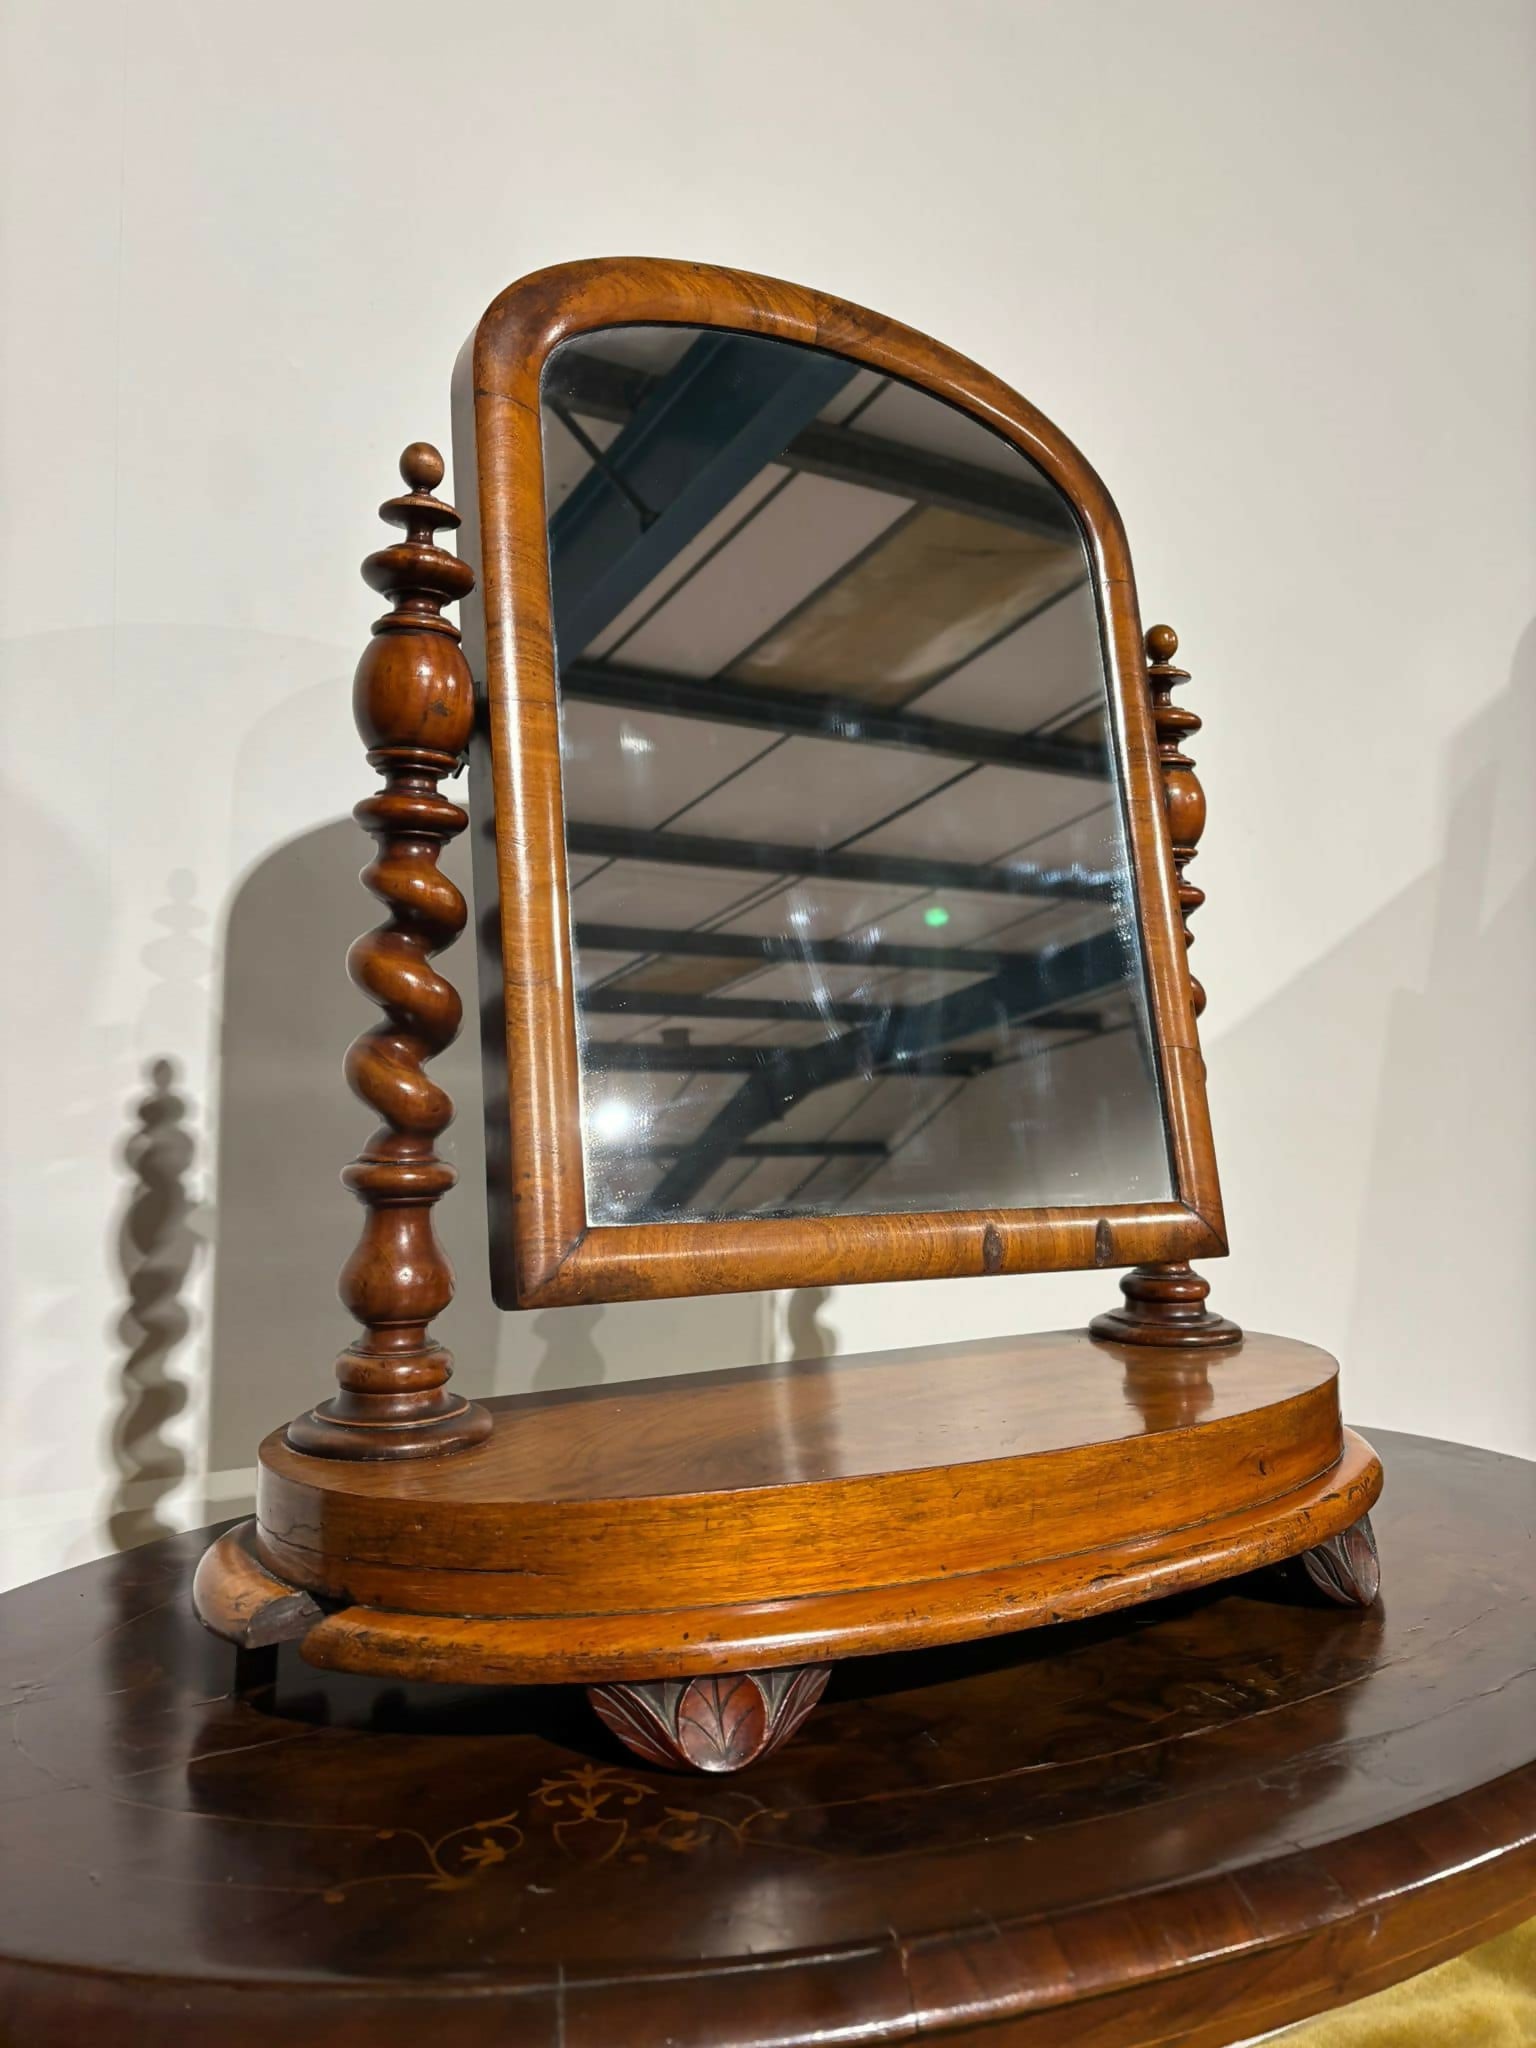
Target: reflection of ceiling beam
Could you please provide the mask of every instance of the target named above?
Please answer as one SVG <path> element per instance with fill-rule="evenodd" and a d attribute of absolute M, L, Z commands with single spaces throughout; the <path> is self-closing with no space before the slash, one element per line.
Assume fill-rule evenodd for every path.
<path fill-rule="evenodd" d="M 654 380 L 609 447 L 592 451 L 594 463 L 549 521 L 549 541 L 557 643 L 579 653 L 748 484 L 854 375 L 856 366 L 840 358 L 719 331 L 703 334 L 670 371 Z M 555 372 L 548 395 L 558 407 L 563 379 Z"/>
<path fill-rule="evenodd" d="M 1022 857 L 991 866 L 919 856 L 862 853 L 854 849 L 829 851 L 760 840 L 735 840 L 709 835 L 572 821 L 566 827 L 569 853 L 608 859 L 627 859 L 764 874 L 777 874 L 908 887 L 921 891 L 958 890 L 1030 899 L 1114 902 L 1115 880 L 1026 866 Z"/>
<path fill-rule="evenodd" d="M 895 1057 L 919 1053 L 927 1047 L 969 1037 L 990 1028 L 1033 1022 L 1068 1005 L 1124 988 L 1135 973 L 1117 932 L 1111 931 L 1053 953 L 1005 956 L 996 976 L 905 1009 L 885 1040 L 886 1050 Z"/>
<path fill-rule="evenodd" d="M 1128 982 L 1132 968 L 1116 932 L 1110 932 L 1050 954 L 1001 956 L 995 976 L 952 995 L 904 1010 L 898 1027 L 885 1022 L 861 1026 L 807 1049 L 773 1048 L 769 1056 L 746 1069 L 741 1087 L 710 1120 L 688 1149 L 661 1177 L 645 1202 L 648 1210 L 662 1216 L 687 1207 L 722 1164 L 762 1126 L 779 1120 L 803 1097 L 841 1081 L 873 1073 L 946 1073 L 967 1076 L 986 1071 L 994 1061 L 966 1052 L 925 1050 L 973 1034 L 999 1022 L 1021 1022 Z M 677 1057 L 753 1048 L 677 1048 Z M 629 1045 L 588 1047 L 594 1057 L 632 1049 Z"/>
<path fill-rule="evenodd" d="M 561 689 L 566 698 L 748 727 L 766 732 L 915 749 L 979 764 L 996 764 L 1084 778 L 1108 786 L 1108 762 L 1103 748 L 1029 733 L 1014 733 L 898 710 L 885 710 L 851 698 L 710 680 L 575 660 L 561 669 Z"/>
<path fill-rule="evenodd" d="M 585 991 L 579 998 L 579 1009 L 588 1014 L 693 1018 L 720 1021 L 830 1022 L 869 1023 L 902 1016 L 907 1007 L 852 1000 L 818 1002 L 700 995 L 611 987 Z M 1102 1029 L 1101 1019 L 1095 1011 L 1052 1010 L 1029 1019 L 1036 1029 L 1096 1033 Z"/>
<path fill-rule="evenodd" d="M 892 493 L 915 502 L 981 516 L 1043 536 L 1077 542 L 1078 532 L 1067 506 L 1050 486 L 1027 475 L 1025 457 L 1019 456 L 1019 474 L 1012 475 L 817 420 L 803 428 L 775 458 L 791 468 Z M 559 400 L 584 415 L 621 423 L 627 421 L 659 380 L 646 373 L 594 357 L 573 355 L 560 361 L 554 374 Z"/>
<path fill-rule="evenodd" d="M 1030 966 L 1040 955 L 975 948 L 773 934 L 764 935 L 581 921 L 576 926 L 576 942 L 585 949 L 633 954 L 657 953 L 764 963 L 787 961 L 874 967 L 928 968 L 982 975 L 995 974 L 1009 966 Z"/>
<path fill-rule="evenodd" d="M 583 1061 L 590 1070 L 607 1072 L 718 1073 L 740 1072 L 762 1076 L 792 1073 L 798 1062 L 793 1051 L 786 1057 L 785 1048 L 753 1045 L 672 1045 L 656 1042 L 631 1040 L 617 1042 L 589 1041 L 583 1052 Z M 874 1057 L 851 1071 L 878 1073 L 899 1071 L 905 1075 L 943 1075 L 971 1077 L 995 1065 L 994 1054 L 982 1049 L 919 1051 Z M 783 1095 L 779 1115 L 810 1088 L 798 1088 L 795 1093 Z M 833 1040 L 831 1045 L 843 1045 L 845 1040 Z"/>
<path fill-rule="evenodd" d="M 895 493 L 926 505 L 977 516 L 1080 548 L 1080 536 L 1067 506 L 1047 484 L 929 452 L 852 429 L 816 421 L 795 438 L 786 452 L 787 465 L 803 472 Z"/>
<path fill-rule="evenodd" d="M 889 1156 L 889 1145 L 883 1140 L 863 1140 L 808 1139 L 796 1141 L 748 1141 L 739 1146 L 734 1156 L 746 1159 L 770 1159 L 804 1157 L 835 1158 L 846 1157 L 884 1159 Z M 656 1145 L 643 1148 L 643 1155 L 659 1159 L 674 1159 L 685 1155 L 689 1148 L 679 1145 Z"/>

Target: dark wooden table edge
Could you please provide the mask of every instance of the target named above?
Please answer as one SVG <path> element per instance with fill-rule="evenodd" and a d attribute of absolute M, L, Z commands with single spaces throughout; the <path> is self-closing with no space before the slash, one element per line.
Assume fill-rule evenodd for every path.
<path fill-rule="evenodd" d="M 848 2043 L 925 2039 L 1007 2048 L 1222 2048 L 1368 1995 L 1454 1956 L 1536 1914 L 1536 1758 L 1500 1776 L 1315 1845 L 1253 1854 L 1230 1872 L 1184 1876 L 1100 1904 L 898 1935 L 893 1930 L 836 1945 L 668 1964 L 503 1971 L 479 1982 L 463 1973 L 407 1980 L 297 1972 L 255 1981 L 236 1967 L 188 1974 L 0 1956 L 0 2048 L 78 2048 L 88 2029 L 101 2048 L 186 2048 L 217 2037 L 221 2048 L 263 2048 L 303 2010 L 305 2048 L 356 2048 L 359 2041 L 393 2039 L 392 2014 L 437 2023 L 436 2048 L 553 2044 L 553 2048 L 718 2048 L 727 2040 L 785 2048 L 833 2037 Z M 149 1610 L 184 1597 L 199 1550 L 221 1524 L 166 1539 L 142 1589 Z M 1434 1451 L 1452 1460 L 1523 1465 L 1509 1454 L 1384 1432 L 1384 1454 Z M 55 1575 L 54 1587 L 101 1569 L 100 1560 Z"/>
<path fill-rule="evenodd" d="M 767 1956 L 722 1958 L 690 1968 L 567 1969 L 476 1984 L 461 1975 L 423 1980 L 197 1975 L 70 1966 L 0 1956 L 0 2014 L 36 2024 L 30 2032 L 0 2031 L 4 2048 L 54 2048 L 79 2036 L 48 2029 L 97 2017 L 155 2026 L 160 2043 L 198 2042 L 216 2024 L 222 2048 L 256 2048 L 305 2001 L 307 2048 L 328 2048 L 331 2024 L 354 2024 L 370 2008 L 417 2007 L 414 2017 L 463 2021 L 468 2004 L 503 2025 L 520 2010 L 530 2029 L 497 2038 L 574 2045 L 661 2019 L 670 2048 L 717 2048 L 721 2024 L 759 2023 L 752 2038 L 783 2045 L 820 2039 L 835 2008 L 838 2040 L 853 2043 L 925 2038 L 994 2044 L 1064 2041 L 1068 2024 L 1088 2042 L 1138 2048 L 1218 2048 L 1307 2018 L 1415 1974 L 1536 1915 L 1536 1761 L 1482 1787 L 1320 1849 L 1067 1912 Z M 1236 1920 L 1253 1927 L 1288 1894 L 1308 1924 L 1231 1940 Z M 1374 1963 L 1338 1953 L 1362 1919 L 1385 1952 Z M 1348 1868 L 1397 1870 L 1391 1890 L 1349 1889 Z M 698 2027 L 677 2032 L 679 1981 L 694 1984 Z M 1156 2032 L 1158 1985 L 1168 1994 L 1167 2032 Z M 647 1986 L 666 1987 L 666 2008 L 648 2012 Z"/>
<path fill-rule="evenodd" d="M 999 1943 L 1010 1957 L 1007 1987 L 964 2008 L 953 1994 L 930 2026 L 920 2011 L 917 2032 L 965 2043 L 1067 2039 L 1039 2025 L 1051 2015 L 1103 2020 L 1125 2005 L 1125 2028 L 1101 2036 L 1117 2048 L 1217 2048 L 1290 2025 L 1419 1973 L 1536 1915 L 1536 1762 L 1470 1791 L 1329 1845 L 1235 1871 L 1156 1888 L 1076 1912 L 1001 1924 L 980 1939 L 956 1931 L 906 1942 L 908 1966 L 928 1949 L 955 1968 L 973 1967 L 985 1949 Z M 1258 1920 L 1257 1903 L 1290 1893 L 1307 1914 L 1307 1925 L 1169 1954 L 1185 1928 L 1213 1928 L 1237 1914 Z M 1027 1990 L 1023 1949 L 1040 1934 L 1060 1948 L 1073 1980 L 1043 2000 Z M 1333 1955 L 1365 1920 L 1373 1924 L 1372 1943 L 1388 1950 L 1375 1964 L 1336 1966 Z M 1149 2032 L 1149 1994 L 1159 1984 L 1178 1995 L 1164 2034 Z M 1391 1889 L 1350 1893 L 1348 1871 L 1394 1870 Z M 1070 1963 L 1095 1948 L 1109 1959 L 1099 1982 Z M 1209 2017 L 1197 2020 L 1191 2012 L 1190 1980 L 1205 1976 Z M 1340 1902 L 1331 1909 L 1318 1903 L 1331 1890 Z M 1128 1952 L 1148 1959 L 1127 1967 Z M 1284 1990 L 1265 1990 L 1277 1978 Z"/>

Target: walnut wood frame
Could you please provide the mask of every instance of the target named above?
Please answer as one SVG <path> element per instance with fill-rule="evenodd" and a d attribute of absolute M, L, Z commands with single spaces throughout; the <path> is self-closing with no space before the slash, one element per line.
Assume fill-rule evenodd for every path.
<path fill-rule="evenodd" d="M 365 1332 L 338 1360 L 339 1393 L 260 1446 L 256 1519 L 212 1545 L 193 1582 L 198 1615 L 238 1650 L 237 1686 L 267 1683 L 279 1642 L 323 1668 L 462 1683 L 584 1683 L 607 1726 L 647 1761 L 731 1771 L 768 1754 L 812 1708 L 836 1658 L 967 1640 L 1116 1608 L 1296 1555 L 1328 1598 L 1365 1609 L 1380 1580 L 1368 1515 L 1383 1484 L 1379 1459 L 1342 1425 L 1332 1358 L 1210 1315 L 1190 1256 L 1225 1251 L 1186 946 L 1205 801 L 1184 745 L 1200 720 L 1174 702 L 1176 636 L 1155 626 L 1143 651 L 1125 540 L 1112 504 L 1080 455 L 1020 398 L 938 345 L 841 303 L 737 273 L 631 261 L 569 266 L 522 282 L 494 304 L 460 365 L 455 393 L 472 528 L 460 561 L 431 537 L 459 515 L 434 495 L 444 464 L 426 443 L 404 451 L 405 492 L 380 510 L 406 537 L 368 556 L 364 579 L 390 597 L 354 679 L 358 729 L 385 785 L 357 807 L 380 852 L 363 877 L 390 913 L 348 956 L 353 977 L 384 1014 L 350 1051 L 348 1079 L 382 1121 L 344 1178 L 364 1202 L 364 1228 L 340 1291 Z M 1177 1200 L 1138 1207 L 587 1227 L 539 406 L 543 362 L 572 333 L 668 320 L 821 343 L 956 403 L 1029 454 L 1077 508 L 1099 607 Z M 447 1391 L 451 1359 L 428 1331 L 453 1289 L 431 1211 L 454 1177 L 434 1148 L 453 1107 L 425 1066 L 455 1035 L 460 999 L 431 963 L 467 915 L 438 854 L 468 821 L 437 785 L 459 767 L 474 718 L 472 675 L 444 606 L 466 599 L 480 561 L 485 603 L 464 621 L 481 682 L 477 896 L 485 909 L 491 1120 L 493 1220 L 500 1299 L 527 1306 L 843 1281 L 1131 1264 L 1123 1307 L 1073 1331 L 470 1404 Z"/>
<path fill-rule="evenodd" d="M 471 750 L 477 902 L 480 907 L 492 1281 L 499 1305 L 524 1308 L 755 1289 L 1135 1265 L 1221 1255 L 1227 1250 L 1175 868 L 1129 551 L 1120 518 L 1104 485 L 1074 445 L 1026 400 L 969 359 L 902 325 L 814 290 L 710 265 L 623 258 L 558 265 L 517 282 L 494 301 L 460 355 L 454 378 L 454 444 L 462 555 L 477 571 L 477 592 L 463 603 L 464 640 L 483 714 Z M 1133 1205 L 590 1226 L 587 1215 L 546 518 L 540 394 L 543 368 L 560 343 L 607 326 L 670 324 L 716 328 L 829 349 L 949 402 L 1015 444 L 1068 498 L 1083 534 L 1097 604 L 1170 1159 L 1174 1199 Z"/>

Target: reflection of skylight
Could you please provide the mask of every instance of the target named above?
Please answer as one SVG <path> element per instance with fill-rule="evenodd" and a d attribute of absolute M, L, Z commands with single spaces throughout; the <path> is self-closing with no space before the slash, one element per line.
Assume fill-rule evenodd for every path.
<path fill-rule="evenodd" d="M 842 566 L 840 573 L 746 649 L 725 672 L 736 681 L 823 693 L 876 706 L 901 707 L 917 688 L 950 673 L 1083 577 L 1082 545 L 1064 522 L 1059 533 L 1029 530 L 1012 520 L 927 502 L 891 524 L 875 546 Z"/>

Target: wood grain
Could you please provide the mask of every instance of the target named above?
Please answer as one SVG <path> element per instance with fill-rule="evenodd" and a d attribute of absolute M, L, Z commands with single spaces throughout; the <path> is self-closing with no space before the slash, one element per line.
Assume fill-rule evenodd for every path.
<path fill-rule="evenodd" d="M 1264 1503 L 1151 1537 L 1103 1542 L 1081 1552 L 924 1580 L 763 1601 L 613 1614 L 473 1616 L 350 1605 L 328 1614 L 302 1638 L 304 1659 L 320 1668 L 447 1683 L 530 1683 L 647 1681 L 939 1647 L 1105 1613 L 1242 1573 L 1308 1551 L 1351 1526 L 1378 1499 L 1383 1478 L 1376 1454 L 1363 1440 L 1346 1431 L 1340 1459 L 1328 1471 Z M 421 1580 L 406 1588 L 419 1601 Z"/>
<path fill-rule="evenodd" d="M 1382 1433 L 1392 1483 L 1374 1516 L 1389 1593 L 1365 1614 L 1333 1606 L 1296 1565 L 1138 1610 L 964 1648 L 843 1665 L 796 1739 L 739 1778 L 680 1780 L 624 1757 L 574 1691 L 427 1688 L 316 1671 L 281 1649 L 275 1689 L 256 1700 L 231 1696 L 229 1650 L 192 1621 L 187 1586 L 210 1530 L 151 1545 L 0 1597 L 7 1680 L 0 1745 L 0 2038 L 21 2048 L 264 2048 L 284 2038 L 317 2048 L 502 2048 L 509 2043 L 585 2048 L 756 2048 L 934 2038 L 965 2048 L 1216 2048 L 1370 1992 L 1536 1912 L 1536 1466 L 1485 1452 Z"/>
<path fill-rule="evenodd" d="M 243 1650 L 257 1650 L 302 1637 L 322 1619 L 322 1610 L 310 1595 L 276 1578 L 252 1553 L 255 1524 L 249 1521 L 223 1533 L 202 1557 L 193 1580 L 193 1604 L 208 1629 Z"/>
<path fill-rule="evenodd" d="M 596 1399 L 498 1400 L 494 1437 L 475 1452 L 407 1476 L 309 1461 L 272 1436 L 261 1449 L 258 1553 L 279 1573 L 328 1596 L 380 1599 L 394 1574 L 430 1612 L 589 1613 L 679 1603 L 716 1605 L 936 1577 L 1142 1537 L 1167 1521 L 1184 1526 L 1276 1497 L 1332 1468 L 1341 1453 L 1335 1362 L 1325 1352 L 1279 1339 L 1257 1340 L 1211 1367 L 1211 1406 L 1191 1425 L 1147 1429 L 1140 1407 L 1125 1397 L 1125 1362 L 1074 1332 L 1005 1344 L 983 1344 L 643 1382 Z"/>
<path fill-rule="evenodd" d="M 501 1305 L 527 1307 L 711 1292 L 1133 1264 L 1223 1253 L 1226 1245 L 1158 753 L 1144 676 L 1140 621 L 1125 534 L 1109 494 L 1076 447 L 1034 407 L 978 365 L 927 337 L 839 299 L 776 280 L 705 265 L 627 258 L 562 265 L 521 280 L 494 301 L 461 354 L 455 380 L 455 461 L 465 522 L 460 548 L 480 579 L 464 615 L 465 643 L 486 713 L 471 752 L 477 897 L 489 913 L 485 1025 L 493 1280 Z M 1168 1122 L 1176 1200 L 1139 1205 L 588 1227 L 584 1180 L 540 420 L 540 376 L 553 350 L 576 335 L 621 324 L 713 326 L 831 350 L 936 395 L 1010 440 L 1069 500 L 1082 530 L 1104 633 L 1113 747 L 1126 792 L 1130 858 L 1140 911 L 1153 1041 Z"/>
<path fill-rule="evenodd" d="M 639 1680 L 811 1661 L 1033 1626 L 1066 1612 L 1100 1611 L 1319 1544 L 1369 1509 L 1381 1482 L 1374 1454 L 1341 1435 L 1335 1361 L 1315 1347 L 1255 1334 L 1241 1348 L 1208 1356 L 1109 1346 L 1066 1332 L 661 1380 L 489 1403 L 496 1427 L 488 1443 L 441 1462 L 392 1466 L 305 1458 L 275 1434 L 262 1446 L 254 1554 L 277 1579 L 342 1609 L 308 1632 L 304 1653 L 316 1660 L 413 1676 Z"/>

